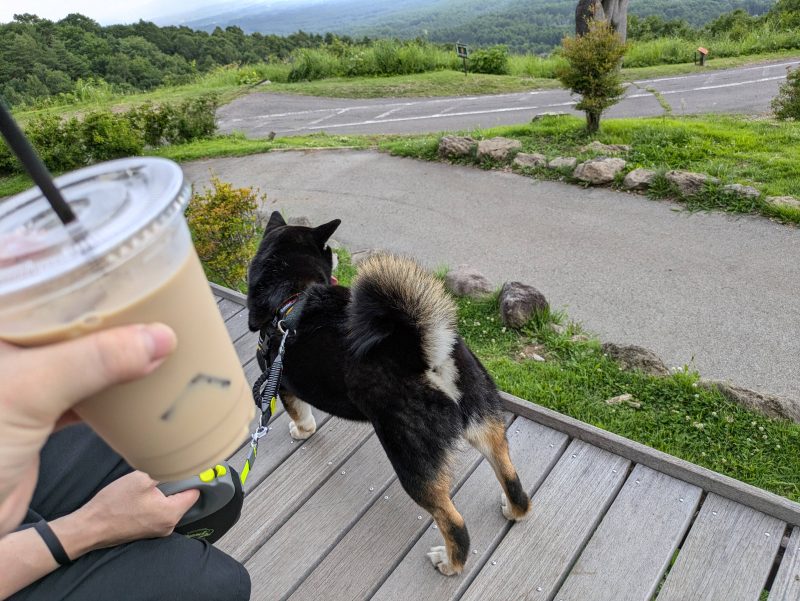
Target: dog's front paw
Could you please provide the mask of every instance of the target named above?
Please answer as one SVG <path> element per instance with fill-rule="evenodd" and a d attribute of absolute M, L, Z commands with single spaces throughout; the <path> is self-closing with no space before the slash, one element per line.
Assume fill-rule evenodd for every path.
<path fill-rule="evenodd" d="M 427 554 L 428 557 L 439 572 L 447 576 L 457 575 L 462 570 L 456 570 L 452 565 L 449 560 L 445 546 L 439 546 L 435 547 L 432 547 Z"/>
<path fill-rule="evenodd" d="M 523 521 L 530 514 L 529 510 L 524 513 L 515 512 L 512 507 L 505 493 L 501 493 L 501 507 L 502 513 L 505 518 L 510 521 Z"/>
<path fill-rule="evenodd" d="M 290 436 L 295 440 L 305 440 L 315 433 L 316 429 L 316 424 L 314 416 L 310 415 L 306 419 L 301 422 L 295 422 L 294 420 L 290 420 L 289 427 Z"/>

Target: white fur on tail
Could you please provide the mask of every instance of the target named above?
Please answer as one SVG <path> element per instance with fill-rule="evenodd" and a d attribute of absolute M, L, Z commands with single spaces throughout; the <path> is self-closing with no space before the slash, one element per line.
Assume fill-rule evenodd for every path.
<path fill-rule="evenodd" d="M 446 291 L 442 282 L 411 259 L 387 254 L 379 254 L 369 258 L 359 265 L 359 272 L 355 285 L 363 278 L 375 282 L 391 296 L 401 302 L 403 311 L 410 315 L 418 325 L 425 361 L 428 367 L 425 376 L 430 383 L 458 403 L 461 394 L 457 386 L 458 372 L 452 354 L 457 338 L 457 308 Z"/>

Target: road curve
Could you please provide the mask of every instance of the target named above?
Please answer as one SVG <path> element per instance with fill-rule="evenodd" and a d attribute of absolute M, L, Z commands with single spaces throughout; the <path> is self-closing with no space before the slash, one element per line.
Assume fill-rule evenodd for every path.
<path fill-rule="evenodd" d="M 271 132 L 284 136 L 321 132 L 351 134 L 413 133 L 466 130 L 527 122 L 535 115 L 545 112 L 574 112 L 575 99 L 566 91 L 558 89 L 485 96 L 406 99 L 339 99 L 263 93 L 253 93 L 239 98 L 218 110 L 218 122 L 221 133 L 240 131 L 251 137 L 265 137 Z M 707 71 L 697 74 L 638 81 L 627 86 L 624 99 L 608 111 L 608 117 L 628 117 L 662 115 L 665 111 L 653 91 L 669 104 L 674 114 L 719 113 L 759 113 L 767 111 L 771 100 L 786 77 L 786 69 L 800 66 L 800 59 L 787 59 L 759 65 L 726 70 Z"/>
<path fill-rule="evenodd" d="M 307 215 L 315 224 L 338 217 L 344 220 L 335 237 L 351 249 L 384 248 L 418 257 L 429 266 L 469 264 L 487 274 L 495 284 L 514 279 L 536 285 L 556 308 L 566 307 L 570 316 L 607 341 L 639 344 L 653 349 L 670 365 L 694 364 L 705 377 L 721 378 L 754 389 L 800 397 L 800 305 L 797 301 L 800 278 L 800 236 L 797 230 L 760 217 L 681 212 L 677 205 L 601 188 L 589 189 L 502 172 L 402 159 L 369 151 L 278 152 L 238 158 L 205 160 L 183 165 L 189 179 L 199 186 L 208 181 L 212 173 L 237 186 L 257 186 L 268 195 L 266 210 L 278 209 L 290 216 Z"/>

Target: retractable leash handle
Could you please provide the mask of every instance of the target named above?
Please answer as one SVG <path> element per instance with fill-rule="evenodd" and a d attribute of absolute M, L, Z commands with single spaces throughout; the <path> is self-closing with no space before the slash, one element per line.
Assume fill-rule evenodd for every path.
<path fill-rule="evenodd" d="M 198 475 L 183 480 L 161 483 L 156 486 L 164 495 L 169 496 L 191 489 L 198 489 L 200 493 L 198 500 L 179 521 L 177 527 L 194 522 L 218 511 L 228 504 L 234 496 L 236 489 L 233 480 L 233 473 L 226 462 L 222 462 L 214 467 L 205 471 Z"/>

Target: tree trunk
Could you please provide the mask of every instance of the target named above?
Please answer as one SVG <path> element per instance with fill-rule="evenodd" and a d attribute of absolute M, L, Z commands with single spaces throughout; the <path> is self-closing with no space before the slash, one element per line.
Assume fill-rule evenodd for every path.
<path fill-rule="evenodd" d="M 601 114 L 600 112 L 590 111 L 586 111 L 586 116 L 587 132 L 591 134 L 596 133 L 599 129 Z"/>
<path fill-rule="evenodd" d="M 579 0 L 576 10 L 576 35 L 583 35 L 588 32 L 589 24 L 591 20 L 599 20 L 608 21 L 624 42 L 626 41 L 627 31 L 627 12 L 629 0 Z"/>

